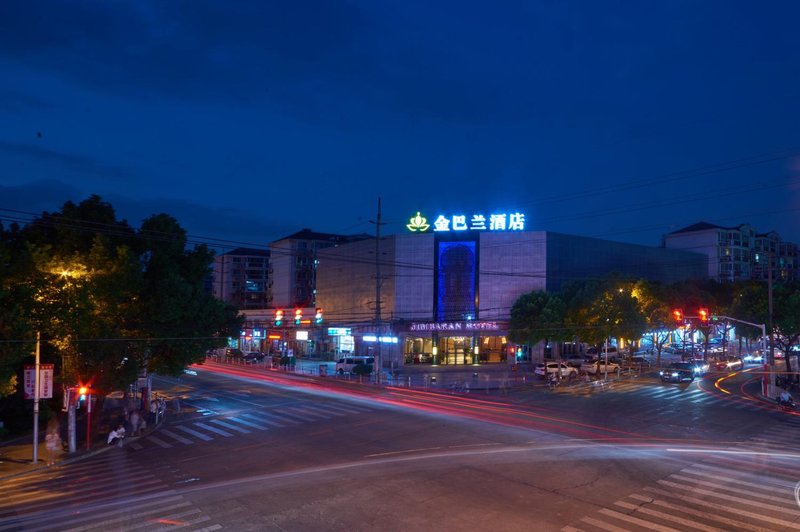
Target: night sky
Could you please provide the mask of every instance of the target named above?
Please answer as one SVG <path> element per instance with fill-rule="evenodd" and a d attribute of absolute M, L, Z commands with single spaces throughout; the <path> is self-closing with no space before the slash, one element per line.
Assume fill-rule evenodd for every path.
<path fill-rule="evenodd" d="M 464 2 L 364 1 L 274 2 L 134 1 L 58 2 L 5 0 L 0 7 L 0 217 L 6 225 L 14 211 L 39 213 L 98 193 L 135 227 L 153 212 L 172 213 L 196 240 L 213 237 L 255 247 L 303 228 L 342 233 L 374 232 L 378 195 L 383 200 L 384 233 L 400 233 L 412 214 L 465 213 L 518 211 L 527 214 L 527 227 L 658 246 L 662 234 L 701 221 L 727 225 L 750 223 L 760 232 L 776 230 L 785 240 L 800 241 L 800 2 L 706 1 Z"/>

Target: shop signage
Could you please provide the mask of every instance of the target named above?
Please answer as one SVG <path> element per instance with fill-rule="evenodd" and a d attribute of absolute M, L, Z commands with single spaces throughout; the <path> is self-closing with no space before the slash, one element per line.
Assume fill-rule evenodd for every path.
<path fill-rule="evenodd" d="M 494 321 L 458 321 L 454 322 L 412 322 L 409 327 L 409 331 L 415 332 L 450 331 L 462 332 L 467 331 L 492 331 L 501 330 L 501 323 Z"/>
<path fill-rule="evenodd" d="M 523 231 L 525 227 L 525 214 L 517 212 L 509 213 L 491 213 L 487 215 L 485 213 L 457 214 L 449 216 L 439 215 L 434 219 L 432 225 L 418 212 L 415 216 L 411 217 L 406 227 L 410 232 L 427 232 L 433 226 L 433 232 L 501 231 Z"/>
<path fill-rule="evenodd" d="M 328 336 L 351 336 L 351 328 L 329 327 L 328 330 Z"/>
<path fill-rule="evenodd" d="M 381 343 L 392 343 L 396 344 L 399 341 L 397 337 L 383 336 L 379 338 L 375 335 L 364 335 L 361 339 L 365 342 L 377 342 L 379 339 Z"/>

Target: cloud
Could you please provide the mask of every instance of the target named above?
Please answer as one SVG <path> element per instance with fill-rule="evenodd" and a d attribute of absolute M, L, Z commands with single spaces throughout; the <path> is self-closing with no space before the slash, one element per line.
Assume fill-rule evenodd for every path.
<path fill-rule="evenodd" d="M 290 224 L 285 221 L 272 219 L 265 211 L 255 211 L 245 208 L 237 209 L 216 207 L 178 199 L 156 198 L 134 199 L 126 196 L 98 194 L 114 208 L 118 219 L 127 220 L 132 227 L 139 227 L 142 221 L 155 214 L 166 213 L 174 217 L 187 232 L 191 243 L 206 243 L 213 247 L 229 249 L 236 247 L 259 247 L 298 230 L 299 226 Z M 12 222 L 24 224 L 45 211 L 52 212 L 60 210 L 67 201 L 78 203 L 88 198 L 94 191 L 83 190 L 57 180 L 41 180 L 17 186 L 0 186 L 0 220 L 6 226 Z"/>
<path fill-rule="evenodd" d="M 21 143 L 12 143 L 0 141 L 0 153 L 16 156 L 22 156 L 26 158 L 46 163 L 53 163 L 65 170 L 70 171 L 82 176 L 91 176 L 105 178 L 129 178 L 132 174 L 128 169 L 118 166 L 104 164 L 96 159 L 82 155 L 73 154 L 57 151 L 33 144 Z"/>
<path fill-rule="evenodd" d="M 0 22 L 0 54 L 20 65 L 43 69 L 88 89 L 109 91 L 132 98 L 160 97 L 247 106 L 256 104 L 271 107 L 308 122 L 355 128 L 392 122 L 414 125 L 420 120 L 464 124 L 503 123 L 528 118 L 547 109 L 529 89 L 536 81 L 524 61 L 528 52 L 515 46 L 517 39 L 525 36 L 520 20 L 533 20 L 538 17 L 510 8 L 497 13 L 448 7 L 406 6 L 382 9 L 371 4 L 318 1 L 301 2 L 228 4 L 208 1 L 107 3 L 103 2 L 20 2 L 5 6 Z M 506 29 L 501 33 L 486 34 L 485 22 Z M 537 27 L 541 32 L 548 27 L 539 20 Z M 441 22 L 456 17 L 452 24 Z"/>

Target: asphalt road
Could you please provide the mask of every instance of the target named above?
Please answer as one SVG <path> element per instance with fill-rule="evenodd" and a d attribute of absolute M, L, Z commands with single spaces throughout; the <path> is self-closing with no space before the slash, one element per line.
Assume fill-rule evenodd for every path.
<path fill-rule="evenodd" d="M 800 507 L 795 499 L 795 485 L 800 479 L 800 444 L 796 443 L 800 418 L 757 399 L 757 377 L 749 371 L 726 378 L 721 373 L 693 383 L 665 384 L 650 380 L 627 380 L 604 386 L 582 386 L 550 392 L 541 383 L 507 394 L 493 393 L 447 394 L 427 390 L 381 389 L 352 382 L 289 376 L 259 369 L 210 364 L 179 380 L 158 379 L 160 391 L 180 399 L 185 413 L 171 416 L 154 434 L 60 470 L 16 479 L 0 505 L 0 530 L 313 530 L 800 530 Z"/>

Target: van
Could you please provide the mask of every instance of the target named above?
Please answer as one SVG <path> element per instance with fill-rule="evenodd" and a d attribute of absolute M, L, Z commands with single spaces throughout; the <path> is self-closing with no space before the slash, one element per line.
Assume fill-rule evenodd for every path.
<path fill-rule="evenodd" d="M 374 365 L 374 357 L 360 356 L 348 356 L 337 359 L 335 370 L 337 374 L 351 373 L 355 366 L 361 364 Z"/>

